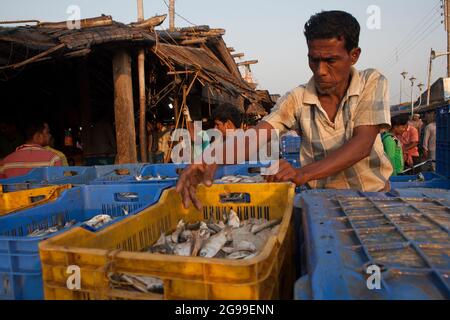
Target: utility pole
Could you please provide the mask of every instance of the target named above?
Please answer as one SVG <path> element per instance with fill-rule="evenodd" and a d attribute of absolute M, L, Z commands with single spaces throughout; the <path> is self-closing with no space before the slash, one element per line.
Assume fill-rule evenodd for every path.
<path fill-rule="evenodd" d="M 447 52 L 450 52 L 450 29 L 449 25 L 450 7 L 450 0 L 444 0 L 444 15 L 445 29 L 447 33 Z M 447 77 L 450 77 L 450 56 L 447 56 Z"/>
<path fill-rule="evenodd" d="M 413 76 L 409 79 L 411 82 L 411 116 L 415 115 L 414 114 L 414 103 L 413 96 L 414 88 L 414 84 L 417 79 Z"/>
<path fill-rule="evenodd" d="M 146 119 L 146 105 L 145 82 L 145 49 L 139 49 L 138 54 L 138 67 L 139 89 L 139 103 L 140 107 L 139 116 L 139 135 L 141 163 L 142 162 L 146 163 L 148 161 L 147 144 Z M 144 19 L 144 15 L 143 0 L 137 0 L 138 12 L 138 22 L 142 22 Z"/>
<path fill-rule="evenodd" d="M 169 5 L 169 30 L 170 32 L 174 32 L 175 30 L 175 0 L 170 0 Z"/>

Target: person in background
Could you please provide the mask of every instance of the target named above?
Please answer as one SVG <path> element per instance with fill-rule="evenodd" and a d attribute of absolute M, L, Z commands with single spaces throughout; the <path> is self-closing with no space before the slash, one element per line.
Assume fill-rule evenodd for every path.
<path fill-rule="evenodd" d="M 426 119 L 428 124 L 424 130 L 423 148 L 424 154 L 424 160 L 436 160 L 436 130 L 435 113 L 427 113 Z M 433 171 L 435 171 L 435 164 L 434 161 L 431 165 Z"/>
<path fill-rule="evenodd" d="M 418 132 L 419 137 L 421 136 L 421 132 L 423 127 L 423 121 L 421 120 L 421 116 L 418 114 L 414 114 L 409 122 L 409 125 L 415 128 Z"/>
<path fill-rule="evenodd" d="M 408 126 L 408 116 L 404 115 L 401 115 L 391 118 L 391 129 L 382 133 L 382 139 L 385 152 L 389 159 L 394 169 L 393 176 L 397 175 L 404 171 L 404 163 L 403 152 L 401 143 L 397 137 L 402 135 L 406 130 Z"/>
<path fill-rule="evenodd" d="M 114 164 L 117 152 L 116 143 L 116 139 L 112 122 L 109 118 L 97 110 L 94 117 L 94 123 L 84 130 L 83 131 L 84 138 L 83 145 L 83 154 L 85 159 L 85 163 L 87 166 L 100 165 L 110 165 Z"/>
<path fill-rule="evenodd" d="M 224 104 L 216 108 L 213 113 L 212 117 L 215 123 L 215 129 L 219 130 L 222 134 L 225 139 L 228 130 L 236 130 L 242 127 L 243 120 L 243 116 L 242 112 L 232 105 L 228 104 Z"/>
<path fill-rule="evenodd" d="M 157 121 L 156 125 L 157 147 L 158 147 L 156 155 L 156 163 L 165 163 L 165 162 L 170 160 L 170 158 L 168 157 L 170 149 L 170 144 L 171 134 L 170 129 L 166 126 L 160 121 Z"/>
<path fill-rule="evenodd" d="M 3 159 L 0 163 L 0 178 L 9 178 L 27 174 L 31 170 L 39 167 L 62 166 L 63 162 L 60 156 L 56 153 L 45 148 L 49 145 L 51 138 L 50 130 L 48 125 L 45 121 L 33 120 L 27 124 L 25 132 L 25 144 L 20 146 L 12 153 Z"/>
<path fill-rule="evenodd" d="M 408 167 L 412 167 L 419 162 L 419 153 L 418 149 L 419 141 L 419 133 L 417 129 L 409 123 L 407 128 L 402 135 L 395 136 L 401 141 L 403 148 L 403 154 L 406 166 Z"/>

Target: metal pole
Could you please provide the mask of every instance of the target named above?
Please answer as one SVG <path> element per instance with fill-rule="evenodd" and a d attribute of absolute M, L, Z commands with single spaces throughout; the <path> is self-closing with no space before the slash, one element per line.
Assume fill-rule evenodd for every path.
<path fill-rule="evenodd" d="M 147 143 L 146 120 L 146 106 L 145 83 L 145 53 L 144 49 L 139 49 L 138 54 L 138 67 L 139 89 L 139 101 L 140 105 L 139 114 L 139 136 L 140 148 L 141 162 L 148 163 Z M 144 19 L 144 15 L 143 0 L 137 0 L 138 10 L 138 22 L 142 22 Z"/>
<path fill-rule="evenodd" d="M 450 34 L 449 21 L 448 19 L 450 15 L 450 0 L 445 0 L 444 7 L 445 24 L 447 33 L 447 52 L 450 52 Z M 450 55 L 448 55 L 447 58 L 447 77 L 450 77 Z"/>
<path fill-rule="evenodd" d="M 431 49 L 430 56 L 429 64 L 428 77 L 427 94 L 427 106 L 428 108 L 430 104 L 431 90 L 431 81 L 432 69 L 433 53 L 433 49 Z"/>
<path fill-rule="evenodd" d="M 169 5 L 169 30 L 170 32 L 174 32 L 175 30 L 175 0 L 170 0 Z"/>

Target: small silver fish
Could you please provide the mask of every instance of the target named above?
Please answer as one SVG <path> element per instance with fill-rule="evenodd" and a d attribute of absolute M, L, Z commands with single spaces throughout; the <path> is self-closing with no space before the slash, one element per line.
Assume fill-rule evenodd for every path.
<path fill-rule="evenodd" d="M 238 260 L 243 259 L 254 253 L 247 251 L 236 251 L 226 256 L 226 259 L 234 260 Z"/>
<path fill-rule="evenodd" d="M 111 216 L 107 215 L 98 215 L 87 221 L 84 224 L 93 228 L 98 228 L 108 223 L 113 220 L 112 219 Z"/>
<path fill-rule="evenodd" d="M 178 223 L 176 230 L 171 236 L 172 242 L 176 244 L 177 243 L 179 242 L 179 237 L 184 230 L 185 228 L 185 224 L 183 220 L 180 220 Z"/>
<path fill-rule="evenodd" d="M 231 231 L 230 233 L 231 228 L 228 227 L 223 230 L 217 234 L 210 237 L 200 251 L 200 255 L 201 257 L 210 258 L 214 257 L 225 245 L 228 242 L 232 240 L 231 235 Z"/>
<path fill-rule="evenodd" d="M 239 228 L 240 226 L 240 220 L 236 212 L 232 209 L 231 209 L 229 214 L 228 219 L 227 225 L 233 228 Z"/>
<path fill-rule="evenodd" d="M 193 241 L 189 241 L 182 243 L 178 243 L 174 248 L 174 254 L 180 256 L 191 256 L 192 250 Z"/>
<path fill-rule="evenodd" d="M 281 219 L 276 219 L 278 220 L 273 220 L 262 224 L 253 226 L 251 232 L 254 234 L 256 234 L 266 229 L 271 228 L 281 223 Z"/>
<path fill-rule="evenodd" d="M 191 230 L 185 230 L 180 234 L 179 238 L 179 242 L 184 242 L 189 241 L 193 239 L 193 235 Z"/>

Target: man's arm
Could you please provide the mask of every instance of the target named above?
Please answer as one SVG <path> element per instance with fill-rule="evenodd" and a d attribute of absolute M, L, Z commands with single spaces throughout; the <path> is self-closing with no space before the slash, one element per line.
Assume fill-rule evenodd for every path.
<path fill-rule="evenodd" d="M 274 176 L 269 179 L 269 181 L 291 181 L 298 185 L 302 185 L 310 181 L 323 179 L 336 174 L 354 165 L 370 155 L 375 141 L 380 131 L 379 126 L 360 126 L 355 128 L 353 137 L 344 145 L 340 148 L 332 152 L 324 159 L 308 165 L 297 170 L 291 169 L 284 165 L 280 166 L 280 171 Z"/>
<path fill-rule="evenodd" d="M 431 134 L 430 126 L 428 126 L 425 128 L 424 135 L 424 140 L 423 142 L 424 156 L 427 160 L 428 158 L 429 146 L 429 142 Z"/>

